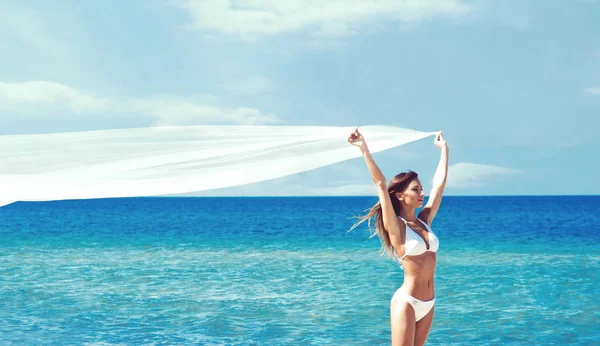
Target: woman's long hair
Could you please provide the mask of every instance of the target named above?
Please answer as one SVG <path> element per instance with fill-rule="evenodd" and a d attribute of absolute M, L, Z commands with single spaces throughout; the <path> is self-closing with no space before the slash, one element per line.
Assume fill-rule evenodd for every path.
<path fill-rule="evenodd" d="M 391 257 L 394 257 L 394 249 L 391 243 L 389 235 L 384 226 L 382 209 L 380 201 L 373 206 L 366 215 L 358 217 L 360 219 L 352 226 L 351 230 L 355 228 L 364 222 L 368 220 L 368 227 L 372 234 L 371 236 L 375 236 L 376 233 L 381 241 L 382 249 L 381 254 L 386 254 Z M 397 193 L 401 193 L 405 191 L 413 180 L 418 178 L 418 174 L 413 171 L 407 171 L 396 175 L 390 182 L 387 188 L 388 193 L 390 197 L 395 214 L 399 217 L 401 208 L 401 203 L 396 196 Z M 373 216 L 375 220 L 375 229 L 372 228 L 372 220 Z"/>

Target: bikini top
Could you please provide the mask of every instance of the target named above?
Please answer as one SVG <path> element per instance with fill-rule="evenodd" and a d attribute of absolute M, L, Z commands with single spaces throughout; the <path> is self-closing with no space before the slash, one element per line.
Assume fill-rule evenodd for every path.
<path fill-rule="evenodd" d="M 406 229 L 405 253 L 400 259 L 401 262 L 406 256 L 417 256 L 422 254 L 426 252 L 426 251 L 437 252 L 439 245 L 439 240 L 427 223 L 419 220 L 427 229 L 428 241 L 430 247 L 431 248 L 427 249 L 427 245 L 423 238 L 413 230 L 409 227 L 406 220 L 399 216 L 400 219 L 404 221 Z"/>

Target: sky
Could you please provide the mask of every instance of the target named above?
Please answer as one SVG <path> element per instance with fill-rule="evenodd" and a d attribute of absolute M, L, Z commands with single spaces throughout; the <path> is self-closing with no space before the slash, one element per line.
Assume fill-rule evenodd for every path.
<path fill-rule="evenodd" d="M 599 174 L 600 166 L 600 0 L 505 0 L 402 0 L 361 1 L 357 0 L 244 0 L 16 1 L 0 1 L 0 135 L 80 131 L 170 125 L 308 125 L 341 126 L 387 125 L 427 131 L 443 131 L 450 148 L 450 165 L 446 195 L 561 195 L 600 194 Z M 363 160 L 357 159 L 299 174 L 251 185 L 192 194 L 209 196 L 252 195 L 375 195 L 375 190 Z M 440 154 L 431 138 L 378 153 L 374 157 L 388 179 L 404 170 L 416 170 L 428 191 Z"/>

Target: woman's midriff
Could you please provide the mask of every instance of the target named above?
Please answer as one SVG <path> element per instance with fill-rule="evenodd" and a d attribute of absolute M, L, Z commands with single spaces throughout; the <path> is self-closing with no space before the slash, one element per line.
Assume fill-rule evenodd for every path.
<path fill-rule="evenodd" d="M 434 290 L 434 276 L 436 264 L 436 254 L 433 252 L 427 252 L 418 256 L 405 257 L 402 263 L 405 271 L 404 282 L 401 288 L 404 292 L 412 296 L 417 299 L 425 301 L 431 300 L 435 297 Z"/>

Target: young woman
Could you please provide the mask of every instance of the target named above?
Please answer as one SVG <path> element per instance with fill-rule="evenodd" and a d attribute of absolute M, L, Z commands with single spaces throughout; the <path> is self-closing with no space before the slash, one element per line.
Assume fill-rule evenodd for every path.
<path fill-rule="evenodd" d="M 440 242 L 430 227 L 439 208 L 447 177 L 449 149 L 441 132 L 437 134 L 434 144 L 441 149 L 441 157 L 433 179 L 433 187 L 426 206 L 416 216 L 416 209 L 423 207 L 425 195 L 417 173 L 410 171 L 396 175 L 388 186 L 383 174 L 376 164 L 369 151 L 366 141 L 357 129 L 348 138 L 349 143 L 360 148 L 378 191 L 379 201 L 354 227 L 374 216 L 376 224 L 376 231 L 382 243 L 383 249 L 387 254 L 398 259 L 404 269 L 404 282 L 392 297 L 390 308 L 392 339 L 392 345 L 424 345 L 433 320 L 435 298 L 434 291 L 434 275 L 436 264 L 436 253 Z"/>

